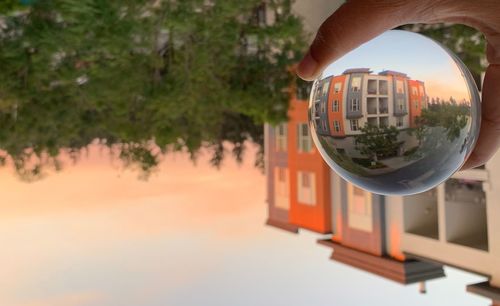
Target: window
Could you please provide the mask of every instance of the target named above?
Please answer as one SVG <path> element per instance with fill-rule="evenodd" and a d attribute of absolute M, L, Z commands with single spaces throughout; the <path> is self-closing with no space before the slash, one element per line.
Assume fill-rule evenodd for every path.
<path fill-rule="evenodd" d="M 275 167 L 274 172 L 274 186 L 275 190 L 274 195 L 274 206 L 281 208 L 288 210 L 289 208 L 289 172 L 287 168 L 279 167 Z"/>
<path fill-rule="evenodd" d="M 412 95 L 418 95 L 418 88 L 414 86 L 410 87 L 412 88 Z"/>
<path fill-rule="evenodd" d="M 350 127 L 352 131 L 357 131 L 359 129 L 358 120 L 350 120 Z"/>
<path fill-rule="evenodd" d="M 328 92 L 328 88 L 330 83 L 331 82 L 327 81 L 323 83 L 322 90 L 322 95 L 323 97 L 327 96 Z"/>
<path fill-rule="evenodd" d="M 415 110 L 416 108 L 418 111 L 419 105 L 419 101 L 417 100 L 414 101 L 415 106 Z"/>
<path fill-rule="evenodd" d="M 387 95 L 388 91 L 388 84 L 386 80 L 379 80 L 379 94 L 383 95 Z"/>
<path fill-rule="evenodd" d="M 333 120 L 334 131 L 336 132 L 340 132 L 341 128 L 340 130 L 340 125 L 339 121 L 335 120 L 334 122 Z"/>
<path fill-rule="evenodd" d="M 377 80 L 375 79 L 368 79 L 367 84 L 367 93 L 370 94 L 377 94 Z"/>
<path fill-rule="evenodd" d="M 378 126 L 378 117 L 371 117 L 367 118 L 367 124 L 371 126 Z"/>
<path fill-rule="evenodd" d="M 302 204 L 310 205 L 314 206 L 316 204 L 315 175 L 313 172 L 307 172 L 299 171 L 297 176 L 298 182 L 298 193 L 297 191 L 298 198 L 298 202 Z"/>
<path fill-rule="evenodd" d="M 284 123 L 279 125 L 275 128 L 276 150 L 277 151 L 286 152 L 287 150 L 287 125 L 288 124 Z"/>
<path fill-rule="evenodd" d="M 397 80 L 396 83 L 397 93 L 399 94 L 403 94 L 404 92 L 404 85 L 402 80 Z"/>
<path fill-rule="evenodd" d="M 342 83 L 338 82 L 336 83 L 334 83 L 334 91 L 335 93 L 339 93 L 340 92 Z"/>
<path fill-rule="evenodd" d="M 400 98 L 398 98 L 397 101 L 397 108 L 399 111 L 403 111 L 405 110 L 404 103 L 404 99 Z"/>
<path fill-rule="evenodd" d="M 352 77 L 351 85 L 351 89 L 354 93 L 355 92 L 360 90 L 361 82 L 361 78 L 359 77 L 354 77 L 353 79 Z"/>
<path fill-rule="evenodd" d="M 255 13 L 258 25 L 261 26 L 265 26 L 266 24 L 266 7 L 264 3 L 257 8 Z"/>
<path fill-rule="evenodd" d="M 349 227 L 360 230 L 370 232 L 373 230 L 372 205 L 372 194 L 361 189 L 349 183 L 348 183 L 347 187 L 348 195 L 348 223 Z"/>
<path fill-rule="evenodd" d="M 423 85 L 419 85 L 419 90 L 420 96 L 424 96 L 425 94 Z"/>
<path fill-rule="evenodd" d="M 358 111 L 360 110 L 359 99 L 351 99 L 351 111 Z"/>
<path fill-rule="evenodd" d="M 246 41 L 246 51 L 248 55 L 256 55 L 258 52 L 259 47 L 258 44 L 258 37 L 255 35 L 251 34 L 247 36 Z"/>
<path fill-rule="evenodd" d="M 397 117 L 396 120 L 396 126 L 399 127 L 403 127 L 404 121 L 402 117 Z"/>
<path fill-rule="evenodd" d="M 332 111 L 334 112 L 338 112 L 339 110 L 339 102 L 338 100 L 334 100 L 332 104 Z"/>
<path fill-rule="evenodd" d="M 298 100 L 307 100 L 309 99 L 312 88 L 313 87 L 309 84 L 311 83 L 306 82 L 299 78 L 297 81 L 296 92 L 296 96 Z"/>
<path fill-rule="evenodd" d="M 305 188 L 310 188 L 311 186 L 309 173 L 302 172 L 301 174 L 302 176 L 302 187 Z"/>
<path fill-rule="evenodd" d="M 320 121 L 322 122 L 322 128 L 324 132 L 325 130 L 326 132 L 327 128 L 325 120 Z"/>
<path fill-rule="evenodd" d="M 297 127 L 298 129 L 298 148 L 299 152 L 303 152 L 306 153 L 311 151 L 312 149 L 312 140 L 310 136 L 308 125 L 305 123 L 299 123 Z"/>

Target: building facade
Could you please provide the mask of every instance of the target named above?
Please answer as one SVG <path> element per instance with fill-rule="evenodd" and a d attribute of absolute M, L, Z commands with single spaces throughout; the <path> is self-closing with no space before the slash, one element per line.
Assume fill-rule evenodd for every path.
<path fill-rule="evenodd" d="M 416 119 L 427 105 L 427 99 L 424 82 L 410 79 L 406 74 L 399 72 L 386 70 L 374 75 L 369 68 L 346 69 L 341 75 L 330 77 L 316 83 L 314 90 L 316 99 L 312 108 L 315 128 L 320 135 L 338 137 L 353 136 L 361 134 L 360 128 L 368 124 L 380 127 L 389 126 L 394 126 L 400 129 L 404 129 L 416 126 Z"/>
<path fill-rule="evenodd" d="M 303 228 L 322 234 L 331 234 L 330 238 L 318 242 L 334 249 L 331 259 L 403 284 L 419 282 L 444 276 L 442 265 L 452 266 L 484 276 L 487 281 L 466 287 L 468 291 L 490 298 L 498 306 L 500 302 L 500 223 L 500 207 L 497 200 L 500 196 L 500 152 L 483 167 L 456 173 L 452 178 L 431 191 L 407 197 L 378 195 L 367 192 L 343 180 L 327 166 L 312 143 L 308 127 L 308 101 L 293 98 L 290 104 L 289 122 L 276 127 L 266 126 L 266 168 L 268 183 L 269 225 L 296 232 Z M 369 95 L 376 95 L 378 104 L 377 115 L 380 109 L 380 97 L 384 98 L 385 91 L 380 92 L 380 85 L 387 81 L 387 111 L 393 117 L 406 117 L 409 126 L 427 105 L 424 83 L 396 75 L 392 78 L 382 75 L 375 75 L 373 79 L 368 72 L 357 72 L 327 79 L 313 90 L 321 90 L 322 94 L 314 109 L 322 110 L 321 103 L 325 104 L 325 116 L 315 116 L 315 124 L 328 116 L 329 123 L 323 131 L 348 135 L 353 131 L 348 128 L 335 130 L 331 118 L 336 118 L 345 127 L 347 120 L 368 120 Z M 339 102 L 361 96 L 360 112 L 344 110 L 354 105 Z M 405 97 L 408 106 L 400 108 L 391 96 L 391 90 L 394 97 Z M 347 91 L 361 83 L 359 95 L 348 95 Z M 405 80 L 402 91 L 393 83 Z M 376 80 L 377 93 L 373 89 L 374 85 L 368 85 L 370 80 Z M 361 80 L 353 83 L 352 77 L 357 77 Z"/>
<path fill-rule="evenodd" d="M 290 177 L 290 222 L 299 227 L 321 233 L 330 233 L 331 229 L 330 210 L 330 191 L 328 187 L 330 183 L 330 169 L 322 159 L 319 152 L 313 144 L 308 125 L 308 119 L 307 115 L 308 101 L 294 98 L 291 102 L 288 114 L 289 118 L 288 127 L 288 162 Z"/>

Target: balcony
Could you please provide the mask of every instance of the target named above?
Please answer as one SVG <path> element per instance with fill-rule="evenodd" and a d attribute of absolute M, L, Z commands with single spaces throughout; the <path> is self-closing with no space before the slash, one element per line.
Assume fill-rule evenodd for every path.
<path fill-rule="evenodd" d="M 405 232 L 420 236 L 437 240 L 439 239 L 438 220 L 438 199 L 436 189 L 431 190 L 423 193 L 405 197 L 404 200 L 404 211 L 403 216 L 404 218 Z"/>
<path fill-rule="evenodd" d="M 388 93 L 388 85 L 387 81 L 383 80 L 379 80 L 379 94 L 382 95 L 387 95 Z"/>
<path fill-rule="evenodd" d="M 368 125 L 374 126 L 378 126 L 378 118 L 376 117 L 371 117 L 367 118 L 367 121 Z"/>
<path fill-rule="evenodd" d="M 488 241 L 486 210 L 486 198 L 481 181 L 468 180 L 462 179 L 450 179 L 445 184 L 445 208 L 446 230 L 446 239 L 448 242 L 481 250 L 488 251 Z"/>
<path fill-rule="evenodd" d="M 367 112 L 370 116 L 371 115 L 377 114 L 377 98 L 370 97 L 368 98 L 367 99 Z"/>
<path fill-rule="evenodd" d="M 368 79 L 367 93 L 370 94 L 377 94 L 377 80 Z"/>
<path fill-rule="evenodd" d="M 379 117 L 379 123 L 380 121 L 379 126 L 381 127 L 385 127 L 389 126 L 389 121 L 388 117 Z"/>
<path fill-rule="evenodd" d="M 382 114 L 388 114 L 388 98 L 379 98 L 379 113 Z"/>

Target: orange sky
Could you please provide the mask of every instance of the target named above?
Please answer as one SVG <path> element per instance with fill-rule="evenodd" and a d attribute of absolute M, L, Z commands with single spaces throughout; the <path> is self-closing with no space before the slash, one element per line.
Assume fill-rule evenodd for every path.
<path fill-rule="evenodd" d="M 267 211 L 265 204 L 265 177 L 253 167 L 253 150 L 249 150 L 245 164 L 238 166 L 229 160 L 219 172 L 208 166 L 206 157 L 201 159 L 195 168 L 184 155 L 167 156 L 157 175 L 148 182 L 137 181 L 137 173 L 121 172 L 111 166 L 106 156 L 91 150 L 90 156 L 74 166 L 67 166 L 63 172 L 50 175 L 42 181 L 31 184 L 21 183 L 3 168 L 0 174 L 2 197 L 0 204 L 0 243 L 3 247 L 0 253 L 0 306 L 87 306 L 226 305 L 332 305 L 358 305 L 379 304 L 416 306 L 424 304 L 483 305 L 487 301 L 462 292 L 466 283 L 478 282 L 478 278 L 458 275 L 441 281 L 426 295 L 419 295 L 415 286 L 404 287 L 369 274 L 329 260 L 331 249 L 316 245 L 317 235 L 305 232 L 296 235 L 265 226 Z"/>
<path fill-rule="evenodd" d="M 10 247 L 0 253 L 0 269 L 2 273 L 0 280 L 0 305 L 18 306 L 91 305 L 103 305 L 109 293 L 86 288 L 79 290 L 66 288 L 52 294 L 49 290 L 34 289 L 60 266 L 71 267 L 68 257 L 87 266 L 100 253 L 109 258 L 120 257 L 120 251 L 133 252 L 130 244 L 145 244 L 156 239 L 171 239 L 172 243 L 186 235 L 191 235 L 191 239 L 205 236 L 204 231 L 209 228 L 211 236 L 216 236 L 216 240 L 232 239 L 235 235 L 242 239 L 255 232 L 255 227 L 262 227 L 265 220 L 264 177 L 253 165 L 254 148 L 249 148 L 247 162 L 238 167 L 229 157 L 220 171 L 208 166 L 207 156 L 201 157 L 195 168 L 186 155 L 177 154 L 166 157 L 159 171 L 147 182 L 137 180 L 137 173 L 119 170 L 111 165 L 106 154 L 99 154 L 97 148 L 93 146 L 88 157 L 75 165 L 67 165 L 61 173 L 52 173 L 41 181 L 28 184 L 18 180 L 4 168 L 0 174 L 2 197 L 0 204 L 0 244 Z M 187 282 L 206 269 L 201 261 L 190 269 L 180 266 Z M 137 294 L 143 296 L 145 290 L 153 290 L 149 279 Z M 158 259 L 152 254 L 144 254 L 152 258 L 151 265 L 158 265 Z M 138 274 L 153 268 L 144 263 Z M 25 297 L 23 293 L 31 291 L 39 292 L 31 297 Z M 131 257 L 125 260 L 132 266 L 137 265 Z M 255 220 L 257 214 L 262 223 L 249 222 L 245 220 Z M 183 282 L 176 279 L 176 287 Z M 112 267 L 117 264 L 107 263 Z M 163 278 L 161 284 L 165 285 Z"/>

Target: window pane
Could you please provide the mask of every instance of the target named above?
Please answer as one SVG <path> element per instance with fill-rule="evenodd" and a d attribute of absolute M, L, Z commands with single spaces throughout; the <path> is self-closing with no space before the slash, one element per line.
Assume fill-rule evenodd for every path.
<path fill-rule="evenodd" d="M 302 174 L 302 186 L 306 188 L 310 187 L 310 183 L 309 174 L 304 172 Z"/>
<path fill-rule="evenodd" d="M 397 93 L 401 93 L 400 94 L 404 93 L 404 86 L 403 81 L 399 80 L 396 81 Z"/>
<path fill-rule="evenodd" d="M 355 77 L 352 79 L 351 86 L 353 91 L 358 91 L 361 83 L 361 78 L 359 77 Z"/>
<path fill-rule="evenodd" d="M 306 124 L 302 124 L 301 130 L 302 134 L 302 136 L 308 136 L 308 128 Z"/>

